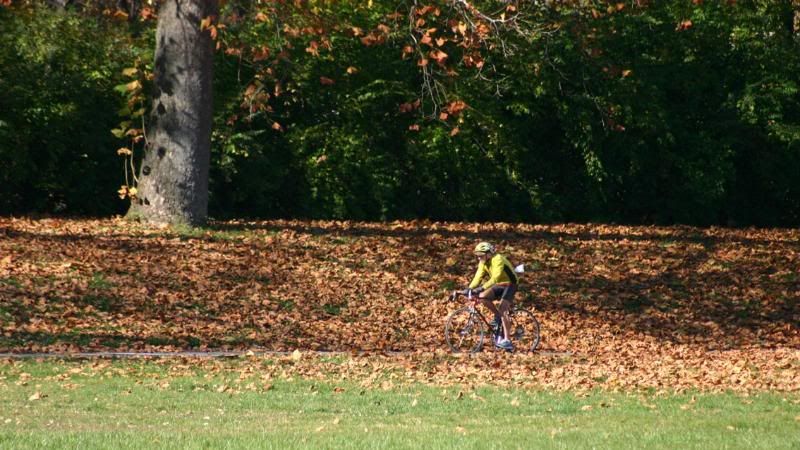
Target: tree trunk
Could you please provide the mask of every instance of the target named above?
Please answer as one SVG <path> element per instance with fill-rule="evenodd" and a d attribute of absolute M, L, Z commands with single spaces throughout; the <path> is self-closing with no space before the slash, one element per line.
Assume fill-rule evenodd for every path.
<path fill-rule="evenodd" d="M 793 0 L 792 5 L 794 10 L 793 21 L 793 32 L 796 34 L 800 33 L 800 0 Z"/>
<path fill-rule="evenodd" d="M 213 41 L 208 30 L 201 30 L 201 20 L 217 13 L 217 0 L 166 0 L 160 5 L 157 32 L 154 71 L 155 90 L 147 135 L 147 144 L 140 171 L 137 198 L 132 203 L 128 216 L 154 223 L 201 225 L 207 220 L 212 110 Z"/>

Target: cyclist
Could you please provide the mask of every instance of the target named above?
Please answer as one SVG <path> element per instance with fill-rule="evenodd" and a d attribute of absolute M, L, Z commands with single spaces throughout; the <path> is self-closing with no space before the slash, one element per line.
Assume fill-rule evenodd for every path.
<path fill-rule="evenodd" d="M 498 253 L 493 245 L 487 242 L 480 242 L 473 250 L 479 261 L 476 273 L 468 288 L 464 290 L 464 295 L 471 293 L 479 296 L 485 306 L 494 313 L 494 320 L 492 324 L 496 331 L 502 322 L 502 337 L 495 342 L 496 347 L 510 351 L 514 349 L 509 337 L 509 330 L 510 326 L 508 313 L 511 307 L 517 289 L 518 279 L 513 267 L 506 257 Z M 501 299 L 498 309 L 492 301 L 497 298 Z"/>

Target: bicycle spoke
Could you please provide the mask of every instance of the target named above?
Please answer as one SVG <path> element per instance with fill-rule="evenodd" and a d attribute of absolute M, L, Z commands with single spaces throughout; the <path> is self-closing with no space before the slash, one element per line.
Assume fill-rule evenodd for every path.
<path fill-rule="evenodd" d="M 483 323 L 475 318 L 474 313 L 470 308 L 463 308 L 453 312 L 448 318 L 445 329 L 445 338 L 448 345 L 452 351 L 457 353 L 464 352 L 476 352 L 481 348 L 485 331 Z"/>
<path fill-rule="evenodd" d="M 511 315 L 512 327 L 510 331 L 510 336 L 517 350 L 518 351 L 527 352 L 534 351 L 538 346 L 540 342 L 540 327 L 538 322 L 534 315 L 528 310 L 521 309 L 514 311 Z"/>

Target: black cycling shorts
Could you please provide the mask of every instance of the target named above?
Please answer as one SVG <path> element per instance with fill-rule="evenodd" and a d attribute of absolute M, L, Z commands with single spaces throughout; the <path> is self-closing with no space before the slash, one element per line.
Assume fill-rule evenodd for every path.
<path fill-rule="evenodd" d="M 512 301 L 517 290 L 517 285 L 513 284 L 501 286 L 495 286 L 491 288 L 493 292 L 495 299 L 507 300 Z"/>

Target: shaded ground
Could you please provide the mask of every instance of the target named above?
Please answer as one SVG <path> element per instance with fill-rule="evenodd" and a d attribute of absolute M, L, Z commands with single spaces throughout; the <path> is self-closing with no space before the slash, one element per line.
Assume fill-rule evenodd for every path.
<path fill-rule="evenodd" d="M 478 240 L 491 240 L 516 263 L 527 263 L 519 300 L 535 309 L 542 324 L 542 350 L 579 355 L 540 376 L 568 376 L 599 385 L 676 385 L 695 378 L 700 383 L 792 390 L 800 389 L 800 230 L 744 230 L 588 225 L 537 226 L 405 222 L 383 223 L 275 221 L 215 224 L 210 230 L 175 232 L 144 228 L 119 221 L 28 220 L 0 218 L 0 352 L 45 351 L 232 349 L 367 351 L 432 351 L 445 349 L 441 334 L 447 313 L 458 306 L 445 300 L 448 291 L 467 284 L 475 266 L 469 252 Z M 530 374 L 537 362 L 509 357 Z M 494 351 L 484 357 L 497 361 Z"/>

